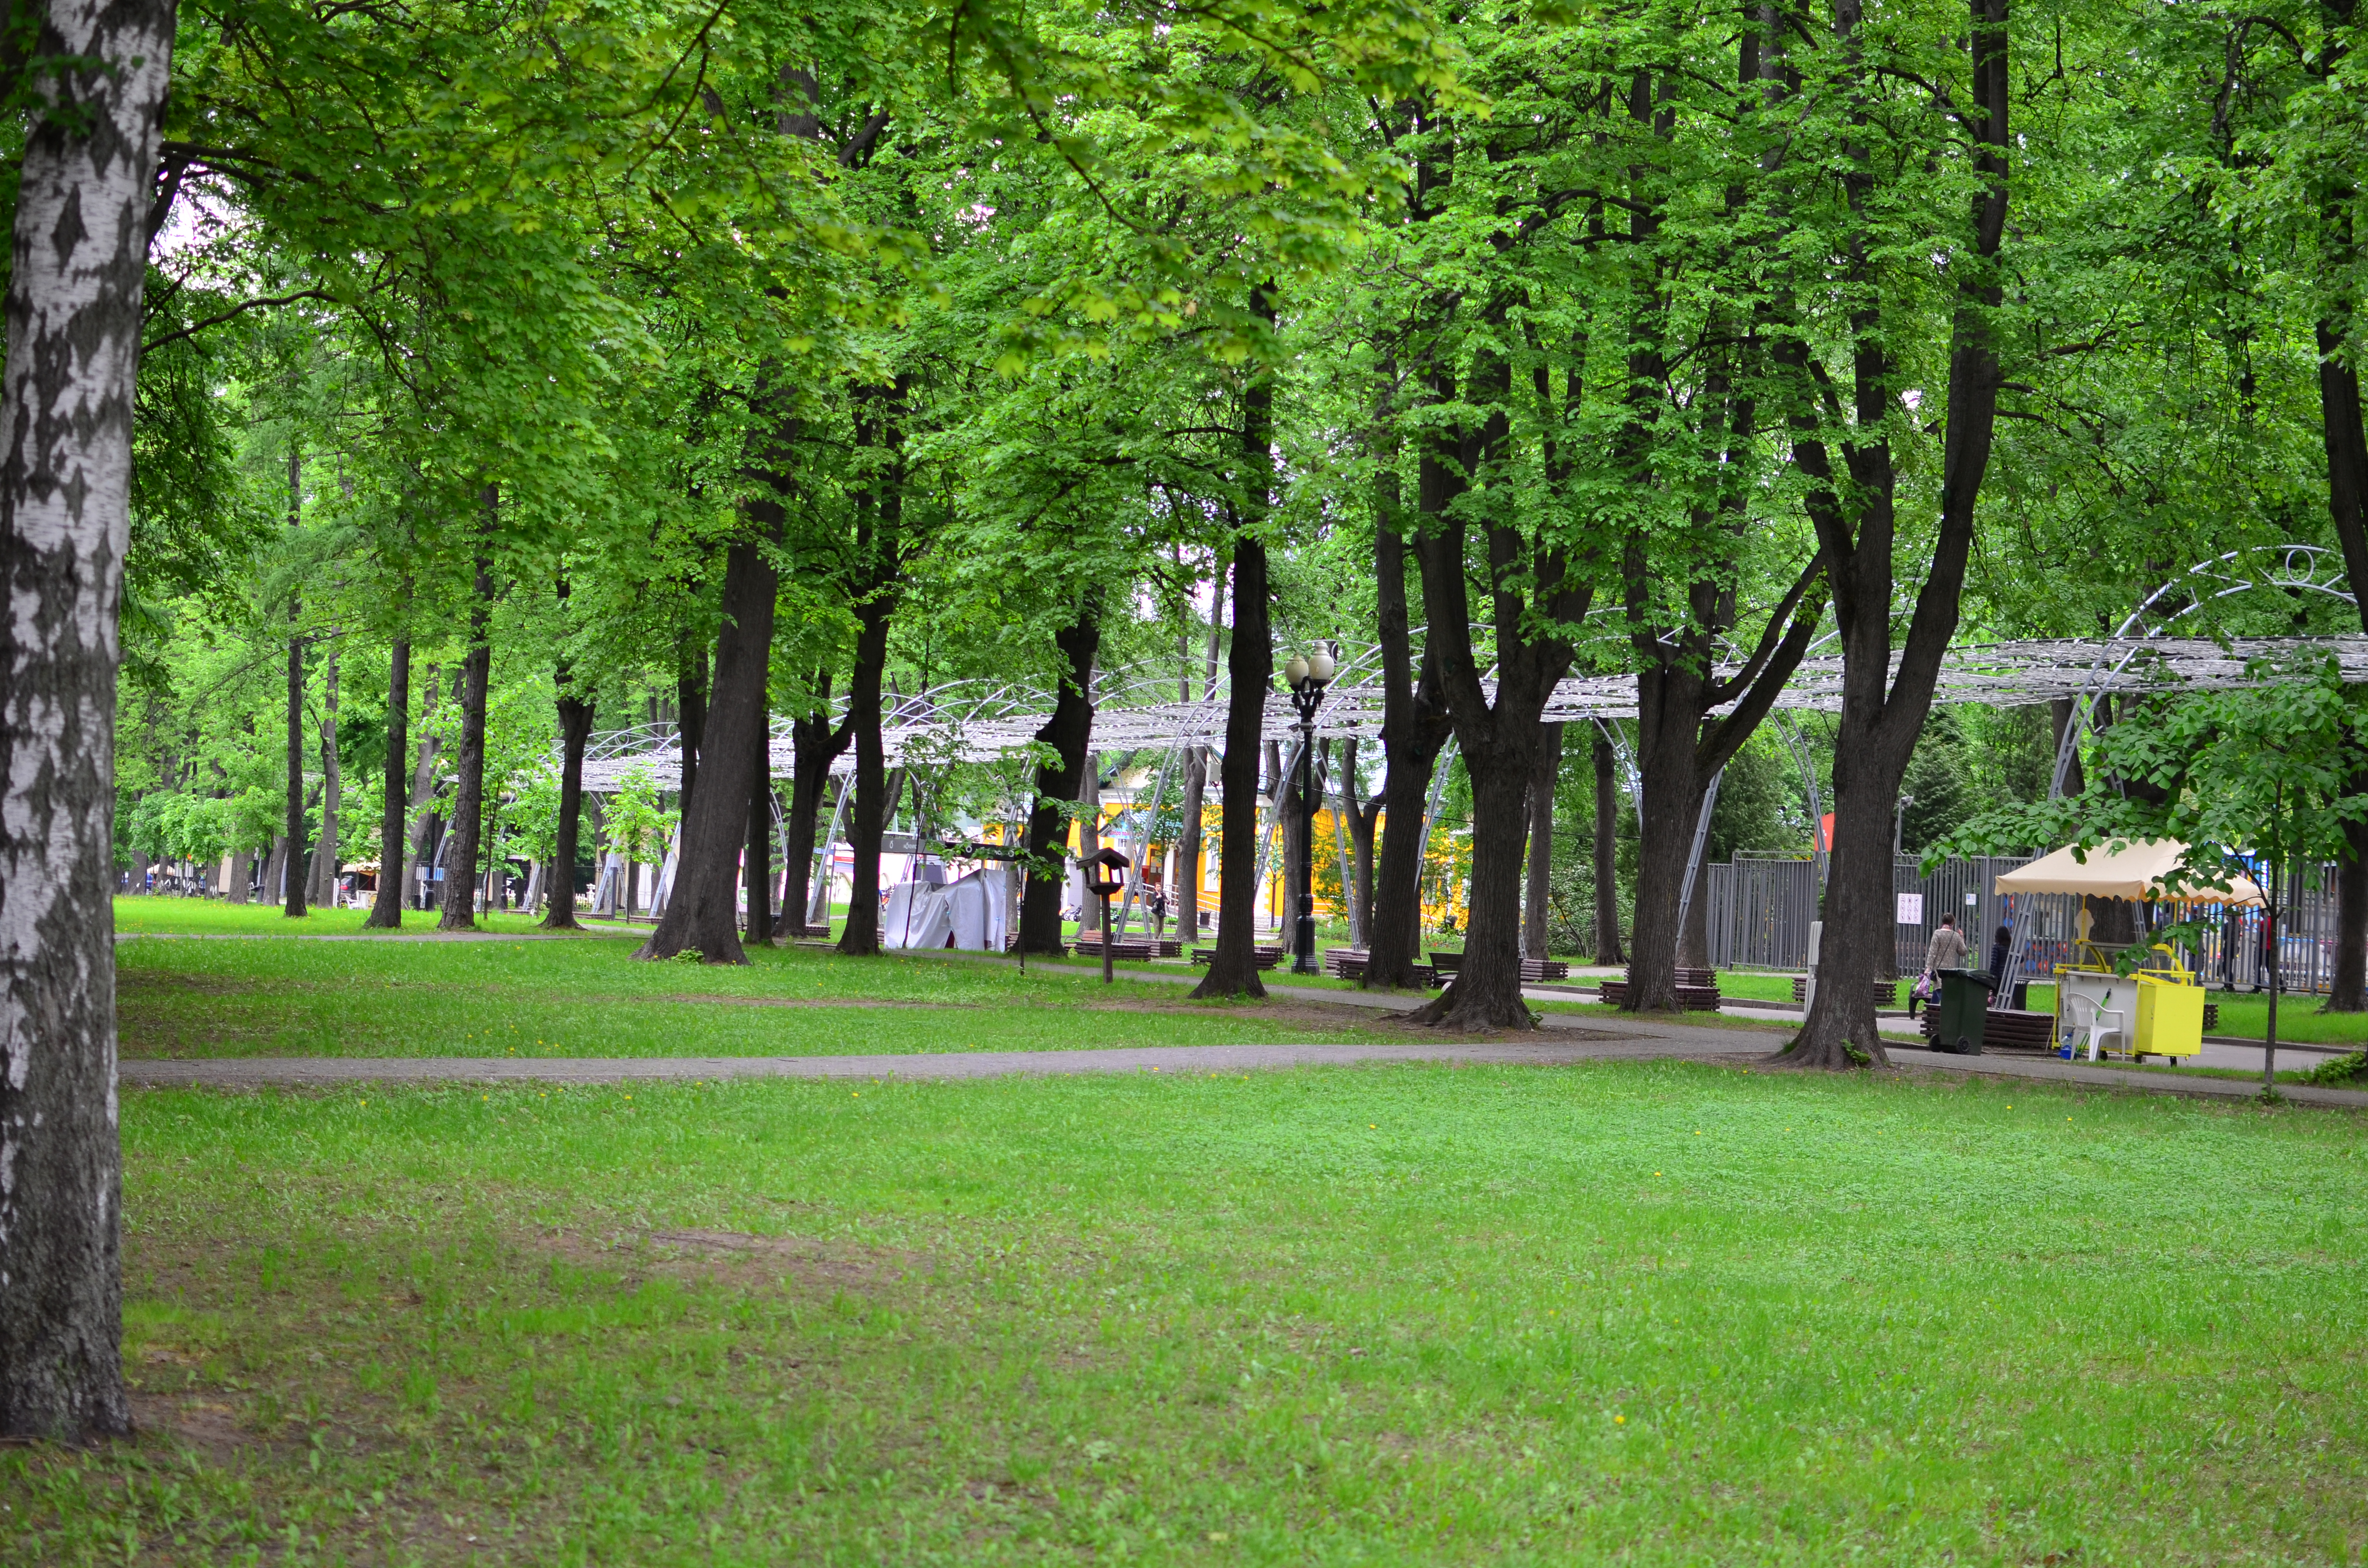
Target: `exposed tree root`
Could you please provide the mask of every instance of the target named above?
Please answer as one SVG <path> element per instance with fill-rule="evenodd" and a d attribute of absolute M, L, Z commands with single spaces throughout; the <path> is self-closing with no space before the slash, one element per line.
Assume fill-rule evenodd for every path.
<path fill-rule="evenodd" d="M 1400 1017 L 1407 1025 L 1435 1028 L 1455 1033 L 1533 1032 L 1541 1027 L 1539 1017 L 1517 999 L 1510 1004 L 1493 1007 L 1477 1002 L 1466 1006 L 1458 996 L 1458 987 L 1452 984 L 1436 998 Z"/>

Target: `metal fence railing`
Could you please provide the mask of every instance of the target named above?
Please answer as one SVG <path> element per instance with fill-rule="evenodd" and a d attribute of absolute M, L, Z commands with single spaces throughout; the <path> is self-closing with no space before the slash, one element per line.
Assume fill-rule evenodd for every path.
<path fill-rule="evenodd" d="M 1711 961 L 1717 968 L 1792 970 L 1805 967 L 1810 925 L 1817 916 L 1813 862 L 1805 858 L 1737 857 L 1731 862 L 1707 865 L 1705 916 Z"/>
<path fill-rule="evenodd" d="M 2078 898 L 2070 894 L 1997 894 L 1996 876 L 2028 863 L 2028 858 L 2002 857 L 1948 861 L 1927 876 L 1912 856 L 1895 861 L 1895 949 L 1897 974 L 1919 973 L 1940 918 L 1953 914 L 1966 937 L 1972 964 L 1987 965 L 1996 930 L 2003 924 L 2013 929 L 2009 981 L 2043 979 L 2071 959 L 2078 930 Z M 1706 920 L 1711 962 L 1721 969 L 1805 970 L 1810 924 L 1818 916 L 1812 862 L 1804 858 L 1737 856 L 1732 862 L 1706 866 Z M 2182 955 L 2215 990 L 2253 991 L 2267 988 L 2269 953 L 2261 910 L 2158 904 L 2146 910 L 2146 928 L 2157 930 L 2190 917 L 2203 923 L 2201 940 L 2182 949 Z M 2330 988 L 2338 945 L 2338 907 L 2331 865 L 2309 886 L 2295 887 L 2286 897 L 2281 941 L 2281 989 L 2299 994 L 2323 994 Z"/>
<path fill-rule="evenodd" d="M 1818 917 L 1813 863 L 1805 858 L 1736 857 L 1732 862 L 1708 866 L 1708 936 L 1712 963 L 1722 968 L 1802 970 L 1806 966 L 1810 924 Z M 1895 928 L 1895 960 L 1897 974 L 1918 973 L 1940 918 L 1952 914 L 1966 935 L 1976 964 L 1987 961 L 1991 934 L 2011 903 L 1992 891 L 1996 875 L 2028 863 L 2027 857 L 1951 860 L 1926 876 L 1913 857 L 1900 857 L 1894 866 Z"/>

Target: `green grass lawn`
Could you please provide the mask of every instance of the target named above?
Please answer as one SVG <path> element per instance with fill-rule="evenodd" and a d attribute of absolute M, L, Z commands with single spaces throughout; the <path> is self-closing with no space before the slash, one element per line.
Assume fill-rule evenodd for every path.
<path fill-rule="evenodd" d="M 2319 1011 L 2323 999 L 2315 995 L 2285 995 L 2279 998 L 2279 1040 L 2305 1043 L 2368 1043 L 2368 1014 L 2329 1014 Z M 2266 995 L 2222 993 L 2213 993 L 2212 999 L 2220 1008 L 2214 1034 L 2253 1040 L 2266 1040 L 2268 1006 Z"/>
<path fill-rule="evenodd" d="M 118 896 L 114 901 L 115 923 L 118 932 L 204 935 L 331 935 L 360 932 L 369 911 L 362 909 L 313 909 L 302 919 L 290 919 L 279 904 L 231 904 L 218 900 L 168 896 Z M 520 933 L 536 929 L 537 915 L 499 914 L 483 918 L 487 929 Z M 436 912 L 404 911 L 404 933 L 417 934 L 434 931 L 438 916 Z"/>
<path fill-rule="evenodd" d="M 922 955 L 855 960 L 804 949 L 754 949 L 747 967 L 633 961 L 638 935 L 563 940 L 454 943 L 136 940 L 118 944 L 118 989 L 121 1047 L 124 1056 L 562 1055 L 566 1056 L 793 1055 L 1362 1040 L 1389 1027 L 1367 1010 L 1296 1003 L 1195 1003 L 1178 985 L 1124 979 L 1106 988 L 1087 967 L 1032 965 L 1025 976 L 1010 964 Z"/>
<path fill-rule="evenodd" d="M 2362 1118 L 1953 1080 L 1827 1079 L 1625 1063 L 1561 1070 L 1389 1067 L 1233 1076 L 238 1094 L 132 1090 L 123 1096 L 128 1352 L 145 1436 L 92 1454 L 0 1449 L 0 1562 L 520 1563 L 2077 1563 L 2354 1562 L 2368 1536 L 2368 1377 L 2355 1322 L 2368 1236 L 2356 1198 L 2368 1171 Z"/>

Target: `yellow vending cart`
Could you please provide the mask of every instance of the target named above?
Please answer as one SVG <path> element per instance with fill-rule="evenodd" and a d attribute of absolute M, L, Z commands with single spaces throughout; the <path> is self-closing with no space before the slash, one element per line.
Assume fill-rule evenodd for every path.
<path fill-rule="evenodd" d="M 2148 966 L 2125 975 L 2117 973 L 2104 953 L 2084 941 L 2075 949 L 2078 961 L 2055 967 L 2059 1053 L 2094 1061 L 2116 1053 L 2138 1059 L 2158 1054 L 2176 1065 L 2180 1059 L 2200 1053 L 2205 991 L 2197 974 L 2179 966 L 2170 949 L 2157 945 L 2150 950 Z"/>
<path fill-rule="evenodd" d="M 2141 902 L 2173 900 L 2162 879 L 2183 861 L 2187 846 L 2173 841 L 2159 840 L 2100 846 L 2080 854 L 2066 846 L 1995 879 L 1998 894 L 2056 893 L 2080 897 L 2078 934 L 2070 961 L 2055 966 L 2058 1054 L 2098 1060 L 2106 1055 L 2161 1056 L 2173 1062 L 2200 1053 L 2205 994 L 2201 976 L 2182 967 L 2172 949 L 2155 944 L 2143 965 L 2125 974 L 2117 972 L 2116 949 L 2089 941 L 2089 900 L 2104 898 Z M 2174 897 L 2180 903 L 2260 904 L 2260 890 L 2241 877 L 2226 891 L 2182 888 Z"/>

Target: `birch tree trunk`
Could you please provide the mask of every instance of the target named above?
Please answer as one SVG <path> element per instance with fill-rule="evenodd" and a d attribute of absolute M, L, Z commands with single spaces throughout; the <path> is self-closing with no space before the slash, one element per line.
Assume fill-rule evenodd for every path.
<path fill-rule="evenodd" d="M 175 21 L 165 0 L 51 0 L 33 52 L 92 62 L 36 87 L 49 105 L 80 109 L 34 125 L 24 152 L 13 228 L 5 372 L 0 372 L 0 533 L 9 597 L 0 711 L 0 951 L 6 993 L 0 1017 L 0 1437 L 90 1440 L 131 1430 L 120 1362 L 120 1190 L 112 916 L 114 739 L 120 600 L 145 250 Z"/>

